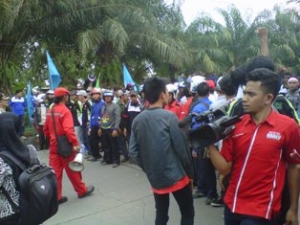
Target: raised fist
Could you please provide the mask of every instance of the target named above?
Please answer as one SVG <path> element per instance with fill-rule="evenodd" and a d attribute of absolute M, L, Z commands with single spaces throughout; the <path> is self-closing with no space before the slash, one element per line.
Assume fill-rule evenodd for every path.
<path fill-rule="evenodd" d="M 262 27 L 258 28 L 256 32 L 259 37 L 266 37 L 268 35 L 268 31 L 266 27 Z"/>

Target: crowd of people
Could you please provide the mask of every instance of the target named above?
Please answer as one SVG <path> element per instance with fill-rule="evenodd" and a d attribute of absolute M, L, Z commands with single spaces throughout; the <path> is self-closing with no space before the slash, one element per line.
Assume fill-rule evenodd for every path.
<path fill-rule="evenodd" d="M 60 204 L 68 201 L 67 196 L 62 196 L 62 171 L 65 170 L 79 198 L 90 195 L 94 189 L 92 185 L 86 186 L 82 180 L 81 173 L 70 170 L 68 163 L 73 160 L 77 152 L 84 149 L 87 161 L 92 162 L 100 161 L 100 165 L 111 165 L 116 168 L 123 162 L 133 162 L 140 166 L 147 174 L 154 193 L 157 211 L 156 224 L 166 224 L 168 220 L 167 212 L 168 198 L 163 198 L 172 192 L 180 207 L 182 215 L 182 224 L 193 224 L 194 213 L 193 199 L 206 197 L 205 204 L 217 207 L 225 207 L 225 225 L 240 225 L 244 219 L 254 221 L 248 224 L 267 224 L 268 221 L 277 219 L 281 211 L 280 195 L 283 189 L 285 169 L 283 162 L 289 163 L 292 172 L 290 176 L 297 180 L 297 174 L 293 171 L 295 163 L 300 163 L 289 155 L 295 150 L 300 152 L 299 139 L 299 106 L 300 102 L 298 78 L 285 71 L 279 75 L 275 73 L 275 65 L 268 57 L 258 56 L 246 66 L 238 68 L 229 75 L 214 79 L 209 79 L 199 75 L 193 75 L 187 78 L 181 75 L 181 83 L 166 83 L 165 79 L 151 78 L 146 81 L 142 90 L 135 91 L 136 87 L 129 84 L 125 88 L 105 89 L 90 86 L 86 90 L 82 89 L 70 91 L 64 88 L 59 88 L 42 93 L 38 91 L 34 93 L 34 108 L 33 120 L 38 132 L 40 149 L 50 149 L 49 159 L 58 179 L 58 200 Z M 220 109 L 232 116 L 236 115 L 242 118 L 243 123 L 239 123 L 231 136 L 223 141 L 205 148 L 193 148 L 186 141 L 189 131 L 197 129 L 204 123 L 197 122 L 197 117 L 207 111 Z M 24 139 L 24 117 L 26 110 L 26 102 L 21 91 L 16 91 L 15 96 L 10 98 L 0 93 L 0 112 L 12 111 L 20 120 L 20 128 L 17 132 L 19 136 Z M 70 157 L 63 158 L 57 154 L 57 143 L 54 130 L 60 135 L 65 134 L 74 147 L 74 151 Z M 264 148 L 258 143 L 269 141 L 270 150 Z M 290 195 L 299 199 L 293 191 L 299 185 L 293 184 Z M 188 118 L 188 122 L 180 131 L 179 124 Z M 257 169 L 251 170 L 257 166 L 261 167 L 261 176 L 257 176 Z M 282 199 L 295 205 L 295 200 Z M 217 181 L 219 181 L 221 193 L 217 191 Z M 247 203 L 249 198 L 258 200 L 251 203 Z M 276 85 L 281 79 L 281 86 L 276 89 Z M 277 125 L 282 120 L 286 126 Z M 243 97 L 238 96 L 241 88 Z M 246 119 L 245 113 L 252 115 Z M 275 139 L 280 145 L 273 143 Z M 290 117 L 280 116 L 280 113 Z M 190 192 L 192 184 L 194 190 Z M 285 210 L 290 209 L 287 204 Z M 271 224 L 284 224 L 275 222 Z M 242 153 L 237 154 L 237 149 Z M 265 181 L 265 176 L 270 177 Z"/>

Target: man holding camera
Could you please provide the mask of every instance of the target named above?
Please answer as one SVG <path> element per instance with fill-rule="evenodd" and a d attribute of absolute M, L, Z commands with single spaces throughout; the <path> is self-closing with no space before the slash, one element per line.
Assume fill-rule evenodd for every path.
<path fill-rule="evenodd" d="M 281 203 L 281 196 L 285 180 L 285 175 L 287 174 L 289 192 L 290 196 L 290 204 L 289 209 L 286 215 L 286 225 L 298 225 L 299 172 L 295 166 L 300 162 L 291 157 L 292 153 L 298 155 L 300 151 L 299 133 L 299 129 L 296 123 L 292 119 L 278 113 L 272 109 L 272 104 L 279 90 L 279 78 L 277 74 L 267 69 L 256 69 L 249 73 L 244 93 L 243 102 L 243 109 L 246 115 L 242 116 L 240 121 L 236 124 L 235 130 L 224 140 L 221 152 L 218 151 L 213 145 L 209 146 L 210 157 L 217 170 L 223 175 L 225 175 L 231 172 L 231 177 L 227 191 L 224 198 L 225 208 L 225 225 L 263 225 L 276 224 L 276 220 L 279 215 Z"/>

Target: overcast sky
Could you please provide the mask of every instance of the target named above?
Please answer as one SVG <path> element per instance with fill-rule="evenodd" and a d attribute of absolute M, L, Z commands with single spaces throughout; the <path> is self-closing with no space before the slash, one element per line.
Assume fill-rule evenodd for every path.
<path fill-rule="evenodd" d="M 233 3 L 244 15 L 249 14 L 254 18 L 259 12 L 265 9 L 272 9 L 275 4 L 280 4 L 286 7 L 287 5 L 287 0 L 178 0 L 182 3 L 181 7 L 186 23 L 189 24 L 202 12 L 204 12 L 210 15 L 219 22 L 223 22 L 221 18 L 216 11 L 216 8 L 227 8 Z M 173 0 L 164 0 L 167 2 L 173 2 Z M 291 4 L 288 5 L 291 7 Z"/>

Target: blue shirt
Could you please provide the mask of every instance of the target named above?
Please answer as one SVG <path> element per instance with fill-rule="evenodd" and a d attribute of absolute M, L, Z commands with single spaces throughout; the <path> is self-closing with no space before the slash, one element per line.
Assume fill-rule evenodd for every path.
<path fill-rule="evenodd" d="M 91 114 L 89 126 L 90 130 L 92 128 L 98 128 L 100 127 L 99 122 L 101 118 L 102 114 L 101 113 L 102 108 L 105 104 L 105 102 L 101 100 L 97 102 L 94 101 L 92 106 L 91 109 Z"/>
<path fill-rule="evenodd" d="M 10 101 L 9 105 L 11 108 L 13 113 L 19 116 L 23 116 L 25 114 L 25 110 L 27 105 L 25 98 L 21 97 L 21 98 L 12 97 Z"/>

